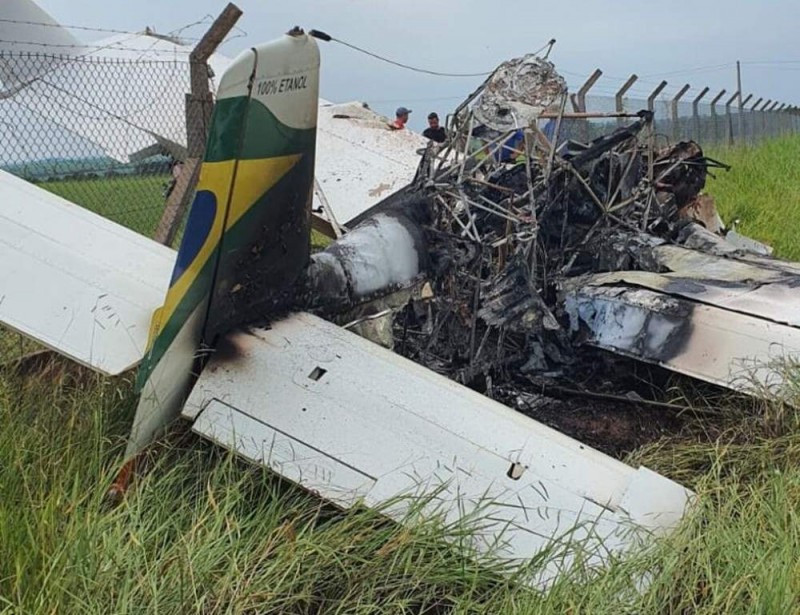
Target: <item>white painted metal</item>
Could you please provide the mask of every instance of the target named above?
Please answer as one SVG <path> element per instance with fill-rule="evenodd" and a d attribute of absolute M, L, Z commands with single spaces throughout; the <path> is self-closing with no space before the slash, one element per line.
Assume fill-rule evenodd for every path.
<path fill-rule="evenodd" d="M 617 553 L 636 544 L 641 530 L 663 532 L 674 526 L 684 512 L 690 493 L 679 485 L 644 468 L 634 469 L 343 329 L 309 314 L 296 314 L 274 324 L 271 329 L 231 335 L 230 340 L 237 352 L 236 358 L 213 359 L 199 379 L 184 409 L 184 416 L 194 421 L 194 430 L 345 508 L 360 500 L 368 506 L 378 506 L 397 496 L 426 494 L 440 490 L 427 509 L 445 513 L 450 520 L 477 513 L 487 524 L 476 536 L 476 547 L 486 549 L 500 540 L 500 556 L 525 561 L 559 538 L 584 539 L 595 563 L 601 563 L 604 554 Z M 409 500 L 400 500 L 387 511 L 402 522 Z M 553 561 L 540 580 L 545 582 L 557 575 L 560 563 Z M 508 476 L 513 466 L 522 470 L 516 480 Z"/>
<path fill-rule="evenodd" d="M 107 374 L 117 374 L 135 366 L 143 357 L 152 313 L 163 301 L 175 258 L 172 250 L 5 172 L 0 172 L 0 321 L 81 363 Z"/>
<path fill-rule="evenodd" d="M 616 286 L 586 287 L 574 289 L 566 294 L 565 307 L 573 328 L 586 327 L 590 333 L 589 343 L 615 352 L 660 365 L 695 378 L 745 392 L 752 392 L 754 387 L 781 387 L 783 383 L 782 360 L 800 358 L 800 329 L 759 318 L 685 300 L 662 293 Z"/>
<path fill-rule="evenodd" d="M 641 271 L 625 271 L 587 275 L 570 285 L 575 289 L 586 285 L 597 286 L 606 286 L 628 284 L 687 298 L 705 304 L 748 315 L 800 328 L 800 276 L 777 276 L 777 280 L 770 282 L 757 282 L 752 279 L 731 280 L 725 277 L 703 277 L 699 271 L 691 277 L 686 277 L 682 274 L 667 273 L 663 274 Z"/>
<path fill-rule="evenodd" d="M 347 288 L 352 300 L 359 300 L 377 291 L 395 286 L 405 285 L 412 281 L 420 272 L 420 257 L 413 237 L 407 228 L 397 218 L 383 214 L 377 214 L 367 220 L 335 243 L 335 252 L 328 250 L 313 255 L 311 271 L 320 266 L 336 271 L 340 282 L 340 288 Z"/>
<path fill-rule="evenodd" d="M 320 99 L 317 129 L 317 144 L 315 174 L 338 222 L 345 225 L 354 218 L 409 183 L 413 178 L 421 156 L 416 152 L 427 145 L 427 139 L 407 129 L 391 130 L 388 126 L 388 120 L 358 102 L 335 104 Z M 322 206 L 318 201 L 314 203 L 315 210 Z"/>
<path fill-rule="evenodd" d="M 664 269 L 664 273 L 641 271 L 622 271 L 592 274 L 563 282 L 564 288 L 575 290 L 588 286 L 611 286 L 625 283 L 687 298 L 697 302 L 800 328 L 800 272 L 798 264 L 754 255 L 741 259 L 736 252 L 723 256 L 675 245 L 659 245 L 648 249 L 649 256 Z M 702 232 L 707 239 L 710 234 L 703 229 Z"/>
<path fill-rule="evenodd" d="M 174 420 L 187 396 L 194 376 L 192 368 L 198 349 L 197 332 L 202 328 L 207 302 L 201 302 L 193 311 L 143 385 L 126 447 L 125 459 L 129 459 L 144 449 L 163 429 L 170 422 Z"/>

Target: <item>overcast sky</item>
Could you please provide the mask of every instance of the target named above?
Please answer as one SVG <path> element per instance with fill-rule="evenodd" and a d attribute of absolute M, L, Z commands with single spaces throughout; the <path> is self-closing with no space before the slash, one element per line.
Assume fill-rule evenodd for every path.
<path fill-rule="evenodd" d="M 800 4 L 797 0 L 705 0 L 664 2 L 580 0 L 540 3 L 523 0 L 490 1 L 464 0 L 409 0 L 389 2 L 377 0 L 236 0 L 244 13 L 237 25 L 245 34 L 226 43 L 222 51 L 231 57 L 251 45 L 274 38 L 295 25 L 323 30 L 338 38 L 407 64 L 445 72 L 478 72 L 490 69 L 505 59 L 539 49 L 550 37 L 558 40 L 551 57 L 573 91 L 598 66 L 605 73 L 591 93 L 611 95 L 631 72 L 641 77 L 630 93 L 644 97 L 663 78 L 669 82 L 666 93 L 671 94 L 688 82 L 694 87 L 685 97 L 690 100 L 703 86 L 735 92 L 735 60 L 741 60 L 744 92 L 793 104 L 800 104 L 800 50 L 797 45 Z M 412 125 L 419 128 L 430 109 L 444 115 L 478 84 L 482 78 L 451 78 L 435 77 L 393 67 L 334 43 L 321 43 L 322 62 L 321 95 L 333 101 L 363 100 L 385 114 L 402 104 L 413 109 Z M 166 33 L 220 12 L 226 3 L 219 0 L 39 0 L 39 5 L 64 24 L 135 30 L 149 26 Z M 101 33 L 74 32 L 82 41 L 105 36 Z M 185 32 L 190 36 L 201 36 L 203 29 L 197 26 Z"/>

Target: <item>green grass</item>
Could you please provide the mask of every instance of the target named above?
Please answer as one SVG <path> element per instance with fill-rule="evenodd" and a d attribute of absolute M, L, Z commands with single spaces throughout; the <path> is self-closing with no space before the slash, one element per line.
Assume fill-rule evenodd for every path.
<path fill-rule="evenodd" d="M 168 175 L 153 175 L 152 176 L 120 177 L 57 181 L 41 183 L 39 186 L 146 236 L 152 237 L 163 212 L 165 200 L 162 195 L 163 185 L 168 182 Z"/>
<path fill-rule="evenodd" d="M 698 411 L 687 430 L 632 454 L 629 463 L 645 465 L 695 489 L 699 499 L 676 533 L 650 543 L 643 551 L 598 572 L 577 566 L 542 597 L 518 583 L 536 572 L 538 561 L 512 575 L 493 557 L 476 558 L 462 539 L 469 526 L 414 520 L 408 528 L 387 522 L 373 511 L 357 510 L 342 514 L 260 468 L 247 465 L 200 439 L 176 430 L 155 446 L 147 473 L 118 507 L 109 507 L 102 498 L 119 464 L 135 401 L 129 379 L 102 379 L 59 360 L 51 370 L 37 376 L 0 373 L 0 610 L 12 613 L 594 613 L 800 613 L 800 417 L 794 407 L 800 403 L 797 366 L 787 366 L 791 386 L 786 393 L 795 405 L 779 400 L 759 402 L 734 396 L 705 400 L 693 392 L 676 390 L 673 397 Z M 800 186 L 800 178 L 789 168 L 800 147 L 800 139 L 790 139 L 742 152 L 709 152 L 735 165 L 733 170 L 708 185 L 727 221 L 732 214 L 742 219 L 742 230 L 774 243 L 779 253 L 792 256 L 790 237 L 800 229 L 800 210 L 791 199 Z M 750 204 L 784 211 L 777 219 Z M 787 167 L 785 182 L 772 168 Z M 636 591 L 644 578 L 649 580 L 646 590 Z"/>
<path fill-rule="evenodd" d="M 719 436 L 709 443 L 685 436 L 640 451 L 633 460 L 683 480 L 698 492 L 699 501 L 678 532 L 598 574 L 577 566 L 543 597 L 517 583 L 536 571 L 537 562 L 513 575 L 491 556 L 478 559 L 462 542 L 471 525 L 416 521 L 408 530 L 364 509 L 340 513 L 261 469 L 243 463 L 190 434 L 172 433 L 152 453 L 149 471 L 121 506 L 110 508 L 102 497 L 118 464 L 134 401 L 128 380 L 105 380 L 73 367 L 65 375 L 55 368 L 44 378 L 4 377 L 0 382 L 0 552 L 0 605 L 15 613 L 425 613 L 791 613 L 800 605 L 800 444 L 797 415 L 779 404 L 746 404 L 733 398 L 727 407 L 716 406 Z M 646 592 L 636 592 L 637 583 L 646 576 L 651 582 Z"/>
<path fill-rule="evenodd" d="M 716 179 L 708 179 L 706 191 L 715 197 L 718 210 L 728 226 L 737 218 L 740 222 L 736 230 L 772 245 L 777 256 L 800 261 L 800 242 L 797 238 L 800 231 L 800 164 L 800 138 L 791 136 L 769 141 L 754 147 L 746 148 L 709 148 L 706 154 L 732 165 L 731 171 L 715 170 Z"/>

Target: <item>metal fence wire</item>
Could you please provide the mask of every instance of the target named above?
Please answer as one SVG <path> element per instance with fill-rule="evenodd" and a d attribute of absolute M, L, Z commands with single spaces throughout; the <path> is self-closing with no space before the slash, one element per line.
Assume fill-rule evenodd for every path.
<path fill-rule="evenodd" d="M 167 197 L 174 186 L 174 177 L 187 155 L 186 105 L 190 87 L 190 60 L 188 54 L 176 54 L 165 60 L 118 59 L 90 56 L 66 56 L 30 53 L 0 53 L 0 168 L 140 233 L 152 237 L 163 214 Z M 16 334 L 0 329 L 0 362 L 27 349 Z M 205 143 L 205 124 L 189 123 L 200 135 L 193 141 Z"/>

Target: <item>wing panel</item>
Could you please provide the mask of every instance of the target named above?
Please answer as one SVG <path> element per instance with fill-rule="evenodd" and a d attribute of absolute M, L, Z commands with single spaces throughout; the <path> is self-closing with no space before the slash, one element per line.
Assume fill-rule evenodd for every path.
<path fill-rule="evenodd" d="M 149 323 L 153 313 L 162 301 L 175 260 L 174 251 L 87 210 L 0 170 L 0 319 L 3 323 L 78 362 L 106 374 L 113 375 L 136 366 L 142 358 L 147 344 Z"/>
<path fill-rule="evenodd" d="M 194 430 L 342 506 L 361 500 L 369 506 L 381 506 L 399 496 L 431 495 L 426 511 L 444 513 L 449 520 L 472 515 L 489 521 L 475 539 L 478 549 L 502 543 L 501 554 L 510 559 L 528 559 L 555 540 L 588 538 L 598 564 L 606 551 L 618 552 L 637 544 L 637 527 L 664 532 L 680 518 L 690 494 L 684 488 L 643 468 L 635 470 L 328 322 L 307 314 L 295 314 L 265 330 L 233 334 L 224 356 L 215 357 L 201 376 L 184 408 L 184 416 L 194 420 Z M 396 500 L 387 513 L 403 520 L 413 499 Z M 546 572 L 543 582 L 558 574 L 556 562 Z"/>

